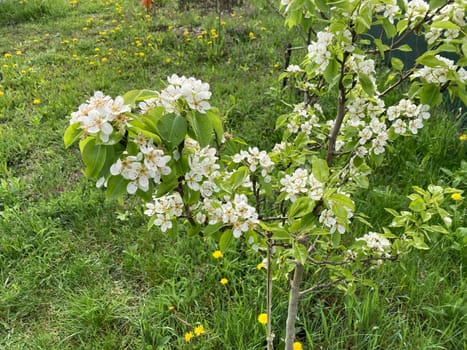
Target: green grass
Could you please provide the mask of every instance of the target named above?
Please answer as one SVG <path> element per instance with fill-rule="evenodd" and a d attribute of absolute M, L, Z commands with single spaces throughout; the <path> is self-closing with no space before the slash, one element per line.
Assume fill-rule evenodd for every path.
<path fill-rule="evenodd" d="M 173 73 L 191 75 L 210 82 L 213 93 L 213 104 L 225 109 L 231 108 L 226 125 L 228 130 L 263 148 L 272 146 L 278 137 L 274 132 L 275 118 L 287 110 L 281 99 L 288 101 L 294 96 L 290 91 L 281 92 L 277 77 L 284 64 L 286 44 L 290 42 L 299 43 L 295 33 L 286 33 L 280 16 L 273 12 L 266 1 L 257 1 L 216 18 L 217 14 L 194 9 L 189 13 L 179 13 L 174 6 L 161 7 L 148 19 L 137 1 L 121 0 L 96 1 L 88 0 L 47 2 L 31 0 L 21 3 L 8 0 L 0 3 L 0 86 L 0 294 L 0 349 L 264 349 L 265 328 L 257 322 L 257 315 L 265 310 L 265 272 L 256 268 L 260 258 L 234 246 L 218 261 L 211 256 L 216 243 L 180 233 L 176 238 L 146 229 L 147 222 L 137 202 L 116 203 L 105 201 L 103 194 L 81 175 L 82 164 L 77 149 L 64 150 L 62 136 L 70 114 L 97 89 L 114 96 L 132 89 L 161 87 L 166 76 Z M 352 299 L 336 290 L 326 290 L 312 295 L 302 301 L 298 337 L 308 349 L 466 349 L 465 265 L 462 235 L 460 231 L 457 236 L 437 238 L 433 249 L 370 272 L 377 286 L 361 288 Z M 391 220 L 383 207 L 404 207 L 412 184 L 423 186 L 432 183 L 449 185 L 452 179 L 439 169 L 457 171 L 466 154 L 467 144 L 459 141 L 462 119 L 444 109 L 437 112 L 419 136 L 401 141 L 373 176 L 374 187 L 359 194 L 358 207 L 381 225 Z M 285 277 L 275 283 L 273 324 L 278 348 L 282 346 L 282 331 L 285 320 L 287 282 Z M 206 333 L 187 344 L 182 337 L 200 323 L 205 327 Z M 458 226 L 465 225 L 465 204 L 460 204 Z M 212 38 L 211 29 L 215 29 L 220 38 Z M 227 285 L 220 284 L 221 277 L 229 279 Z"/>

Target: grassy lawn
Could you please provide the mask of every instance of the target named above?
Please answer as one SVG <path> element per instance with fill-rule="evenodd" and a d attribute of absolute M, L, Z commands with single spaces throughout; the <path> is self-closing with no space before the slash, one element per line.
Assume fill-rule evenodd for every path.
<path fill-rule="evenodd" d="M 131 89 L 158 88 L 171 73 L 199 78 L 211 84 L 213 104 L 229 111 L 225 128 L 262 148 L 270 148 L 278 139 L 274 127 L 276 117 L 287 111 L 287 104 L 298 98 L 277 79 L 284 65 L 287 43 L 303 45 L 299 33 L 286 31 L 282 18 L 266 0 L 246 1 L 243 7 L 220 13 L 202 8 L 181 13 L 171 1 L 148 15 L 137 0 L 51 0 L 4 0 L 0 5 L 0 349 L 264 349 L 265 329 L 256 319 L 265 309 L 265 270 L 256 268 L 259 258 L 238 241 L 217 260 L 212 254 L 217 248 L 215 241 L 191 237 L 182 232 L 175 238 L 147 228 L 147 220 L 138 201 L 110 202 L 81 173 L 82 165 L 78 149 L 65 150 L 62 137 L 71 113 L 97 89 L 115 97 Z M 301 302 L 298 337 L 306 349 L 467 349 L 467 284 L 465 272 L 467 210 L 464 202 L 457 204 L 457 227 L 465 227 L 445 237 L 432 237 L 433 248 L 368 272 L 377 284 L 360 288 L 353 298 L 333 289 L 312 294 Z M 432 183 L 466 189 L 467 168 L 461 169 L 461 161 L 466 159 L 467 143 L 458 139 L 466 128 L 465 114 L 448 107 L 437 111 L 418 137 L 400 142 L 373 176 L 370 189 L 358 195 L 358 207 L 369 214 L 371 221 L 383 225 L 392 220 L 384 207 L 404 208 L 412 185 L 425 186 Z M 276 333 L 277 348 L 281 348 L 286 312 L 287 278 L 275 282 L 275 304 L 273 325 Z M 206 332 L 187 343 L 183 336 L 202 324 Z M 363 228 L 356 226 L 355 235 Z"/>

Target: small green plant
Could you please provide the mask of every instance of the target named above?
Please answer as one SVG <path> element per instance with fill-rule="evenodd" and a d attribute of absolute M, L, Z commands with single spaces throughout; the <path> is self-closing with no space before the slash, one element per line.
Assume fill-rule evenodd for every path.
<path fill-rule="evenodd" d="M 283 1 L 287 24 L 292 27 L 299 25 L 314 35 L 303 63 L 287 67 L 286 76 L 302 76 L 305 80 L 297 79 L 297 86 L 304 92 L 304 101 L 294 106 L 293 112 L 280 116 L 276 123 L 277 129 L 284 129 L 282 141 L 268 153 L 224 132 L 221 112 L 210 105 L 211 92 L 207 83 L 175 74 L 169 77 L 167 86 L 160 91 L 144 90 L 131 91 L 114 99 L 98 91 L 74 113 L 64 137 L 67 147 L 78 141 L 88 177 L 97 180 L 97 187 L 105 187 L 108 198 L 117 198 L 125 194 L 135 194 L 147 200 L 145 214 L 150 217 L 149 226 L 156 226 L 163 233 L 175 236 L 181 230 L 191 235 L 201 234 L 218 240 L 220 252 L 225 251 L 234 239 L 244 237 L 252 249 L 264 256 L 267 272 L 266 309 L 257 320 L 266 326 L 267 349 L 273 349 L 274 335 L 272 327 L 272 276 L 290 272 L 291 282 L 284 343 L 287 350 L 294 349 L 299 299 L 317 290 L 337 285 L 351 295 L 362 281 L 361 272 L 414 249 L 426 249 L 433 233 L 448 234 L 452 221 L 451 214 L 440 206 L 446 193 L 461 196 L 457 190 L 430 186 L 427 191 L 415 186 L 408 212 L 388 211 L 395 216 L 391 227 L 403 227 L 401 234 L 385 227 L 380 233 L 373 230 L 357 238 L 343 235 L 352 229 L 352 218 L 365 222 L 364 215 L 357 213 L 352 196 L 358 189 L 369 187 L 368 175 L 383 159 L 386 148 L 400 136 L 416 135 L 430 116 L 430 107 L 441 103 L 443 90 L 466 101 L 464 60 L 453 61 L 441 55 L 446 51 L 466 54 L 461 39 L 466 22 L 458 13 L 464 13 L 466 6 L 453 2 L 427 4 L 413 0 L 401 8 L 396 4 L 344 1 L 335 8 L 324 2 Z M 391 69 L 382 79 L 376 80 L 376 60 L 367 56 L 373 54 L 383 58 L 393 50 L 412 50 L 403 40 L 414 31 L 424 31 L 429 38 L 439 31 L 443 32 L 431 40 L 428 50 L 417 59 L 417 67 L 404 67 L 404 63 L 396 58 L 391 59 Z M 374 25 L 381 25 L 385 36 L 394 40 L 390 46 L 368 34 Z M 410 79 L 407 94 L 398 100 L 385 99 L 389 93 Z M 302 284 L 316 268 L 329 280 L 322 283 L 313 282 L 303 290 Z M 320 32 L 315 32 L 311 24 L 319 19 L 325 24 Z M 335 100 L 327 109 L 320 105 L 320 100 Z M 431 223 L 435 215 L 441 217 L 443 224 Z M 191 341 L 193 334 L 188 331 L 184 340 Z"/>

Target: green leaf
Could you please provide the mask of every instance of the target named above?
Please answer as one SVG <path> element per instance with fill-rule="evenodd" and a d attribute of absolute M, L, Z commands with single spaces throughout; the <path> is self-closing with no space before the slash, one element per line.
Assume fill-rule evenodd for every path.
<path fill-rule="evenodd" d="M 369 183 L 368 176 L 364 175 L 357 175 L 352 178 L 355 183 L 358 187 L 366 189 L 369 187 Z"/>
<path fill-rule="evenodd" d="M 289 209 L 286 215 L 290 218 L 296 218 L 301 217 L 312 212 L 315 206 L 315 201 L 312 199 L 308 197 L 301 197 L 292 204 Z"/>
<path fill-rule="evenodd" d="M 78 140 L 83 133 L 83 129 L 80 129 L 80 123 L 75 123 L 71 125 L 65 130 L 64 137 L 64 144 L 66 148 L 70 147 L 73 144 Z"/>
<path fill-rule="evenodd" d="M 184 140 L 187 133 L 187 124 L 186 120 L 182 117 L 174 114 L 167 114 L 160 118 L 157 124 L 157 126 L 159 133 L 163 140 L 166 145 L 171 149 L 175 148 Z"/>
<path fill-rule="evenodd" d="M 446 1 L 444 0 L 430 0 L 429 2 L 429 6 L 430 10 L 432 10 L 440 7 L 441 6 L 445 5 Z"/>
<path fill-rule="evenodd" d="M 99 144 L 96 144 L 95 138 L 89 138 L 84 142 L 80 145 L 82 155 L 86 168 L 84 172 L 86 176 L 92 179 L 96 180 L 99 176 L 100 173 L 103 168 L 106 158 L 106 154 L 107 146 Z"/>
<path fill-rule="evenodd" d="M 108 180 L 107 184 L 106 197 L 108 199 L 117 199 L 126 194 L 126 188 L 129 181 L 123 178 L 123 177 L 119 175 L 117 176 L 111 176 Z"/>
<path fill-rule="evenodd" d="M 347 207 L 337 202 L 333 202 L 331 206 L 331 209 L 334 214 L 335 215 L 338 222 L 340 224 L 346 228 L 347 231 L 348 227 L 348 214 Z"/>
<path fill-rule="evenodd" d="M 435 57 L 435 56 L 432 52 L 428 52 L 420 56 L 416 61 L 417 63 L 423 65 L 430 67 L 446 67 L 446 63 L 442 61 Z"/>
<path fill-rule="evenodd" d="M 372 21 L 372 12 L 371 8 L 368 3 L 364 2 L 361 3 L 364 4 L 361 8 L 357 16 L 355 29 L 357 34 L 361 34 L 365 32 L 369 29 L 370 29 Z"/>
<path fill-rule="evenodd" d="M 315 158 L 312 162 L 312 172 L 314 177 L 319 181 L 323 183 L 324 183 L 328 180 L 329 176 L 329 168 L 327 162 L 323 159 L 319 158 Z"/>
<path fill-rule="evenodd" d="M 332 203 L 337 203 L 347 208 L 352 211 L 355 211 L 355 205 L 351 198 L 350 198 L 343 194 L 339 193 L 333 193 L 330 197 L 329 195 L 329 199 L 332 200 Z"/>
<path fill-rule="evenodd" d="M 339 75 L 339 65 L 336 59 L 331 58 L 323 74 L 324 77 L 327 83 L 331 85 L 329 87 L 329 91 L 338 81 Z"/>
<path fill-rule="evenodd" d="M 405 45 L 402 45 L 396 48 L 398 50 L 404 52 L 410 52 L 414 50 L 407 44 L 403 44 Z"/>
<path fill-rule="evenodd" d="M 404 67 L 404 65 L 403 61 L 396 57 L 392 57 L 391 60 L 391 65 L 394 69 L 398 71 L 402 71 Z"/>
<path fill-rule="evenodd" d="M 423 104 L 433 105 L 437 105 L 441 103 L 442 101 L 442 95 L 440 92 L 439 87 L 434 84 L 428 84 L 421 87 L 421 88 L 417 90 L 416 95 L 420 98 L 420 102 Z"/>
<path fill-rule="evenodd" d="M 392 23 L 386 18 L 384 18 L 382 22 L 382 25 L 387 37 L 389 38 L 389 39 L 394 37 L 397 33 L 397 31 L 395 25 Z"/>
<path fill-rule="evenodd" d="M 375 44 L 377 48 L 380 53 L 381 58 L 383 59 L 384 57 L 385 52 L 389 49 L 389 47 L 383 43 L 381 39 L 374 39 L 374 44 Z"/>
<path fill-rule="evenodd" d="M 232 185 L 233 189 L 235 189 L 241 185 L 247 177 L 249 173 L 249 169 L 245 166 L 241 166 L 238 170 L 233 173 L 230 178 L 229 181 Z"/>
<path fill-rule="evenodd" d="M 157 96 L 159 95 L 155 92 L 150 90 L 132 90 L 123 95 L 124 103 L 130 105 L 134 106 L 135 105 L 137 101 L 143 101 Z"/>
<path fill-rule="evenodd" d="M 284 126 L 288 121 L 289 115 L 289 114 L 284 114 L 277 117 L 276 122 L 275 129 L 277 130 Z"/>
<path fill-rule="evenodd" d="M 223 138 L 224 134 L 222 119 L 218 111 L 213 109 L 207 111 L 206 115 L 208 116 L 211 121 L 216 137 L 219 143 L 220 143 Z"/>
<path fill-rule="evenodd" d="M 375 94 L 375 87 L 373 82 L 368 75 L 367 75 L 363 73 L 359 73 L 359 80 L 361 85 L 363 89 L 367 94 L 368 96 L 373 97 Z"/>
<path fill-rule="evenodd" d="M 397 216 L 399 216 L 399 213 L 393 209 L 389 208 L 386 208 L 384 209 L 392 215 L 396 217 Z"/>
<path fill-rule="evenodd" d="M 317 6 L 320 11 L 324 13 L 328 13 L 329 9 L 329 7 L 326 1 L 324 0 L 313 0 L 314 4 Z"/>
<path fill-rule="evenodd" d="M 336 247 L 340 245 L 342 236 L 340 233 L 336 231 L 337 232 L 332 233 L 331 236 L 331 240 L 334 246 Z"/>
<path fill-rule="evenodd" d="M 305 265 L 307 256 L 307 251 L 305 246 L 299 243 L 295 243 L 294 245 L 293 243 L 293 255 L 294 257 L 300 264 Z"/>
<path fill-rule="evenodd" d="M 401 20 L 397 22 L 397 32 L 400 33 L 402 32 L 407 28 L 408 24 L 408 20 L 406 19 L 402 20 Z"/>
<path fill-rule="evenodd" d="M 163 181 L 157 186 L 156 195 L 158 197 L 162 196 L 167 193 L 175 189 L 178 185 L 178 180 L 176 176 L 172 176 L 172 174 L 168 175 L 170 176 L 163 176 Z"/>
<path fill-rule="evenodd" d="M 148 139 L 150 139 L 154 140 L 154 143 L 157 144 L 161 144 L 162 142 L 161 138 L 156 134 L 145 129 L 143 124 L 143 128 L 142 128 L 135 126 L 129 126 L 128 129 L 131 135 L 136 136 L 139 134 L 141 134 Z"/>
<path fill-rule="evenodd" d="M 220 222 L 222 223 L 212 224 L 214 225 L 209 225 L 203 230 L 204 234 L 209 235 L 211 235 L 219 231 L 224 225 L 224 223 Z"/>
<path fill-rule="evenodd" d="M 190 126 L 190 130 L 192 133 L 192 137 L 199 142 L 200 146 L 203 147 L 209 145 L 213 136 L 213 126 L 209 117 L 204 114 L 199 113 L 195 113 L 188 116 L 188 121 Z"/>
<path fill-rule="evenodd" d="M 233 235 L 233 231 L 230 229 L 228 229 L 221 235 L 219 243 L 219 249 L 223 252 L 225 251 L 232 242 L 234 238 Z"/>
<path fill-rule="evenodd" d="M 431 24 L 431 27 L 436 28 L 445 29 L 458 30 L 462 29 L 459 26 L 449 21 L 445 20 L 441 21 L 436 21 Z"/>
<path fill-rule="evenodd" d="M 284 240 L 289 241 L 291 238 L 291 236 L 289 232 L 283 228 L 276 228 L 271 231 L 272 233 L 272 239 L 278 241 Z"/>
<path fill-rule="evenodd" d="M 410 209 L 415 212 L 421 212 L 425 210 L 426 210 L 426 205 L 424 201 L 421 197 L 418 198 L 410 202 L 409 208 Z"/>

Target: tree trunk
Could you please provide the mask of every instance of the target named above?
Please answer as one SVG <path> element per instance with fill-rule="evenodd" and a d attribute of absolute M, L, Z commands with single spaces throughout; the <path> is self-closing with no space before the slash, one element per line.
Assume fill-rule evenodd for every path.
<path fill-rule="evenodd" d="M 293 350 L 293 345 L 295 337 L 295 324 L 297 316 L 298 310 L 298 306 L 300 295 L 300 287 L 303 280 L 304 270 L 304 265 L 297 263 L 294 272 L 293 281 L 292 279 L 291 288 L 288 309 L 288 314 L 286 324 L 285 350 Z"/>

